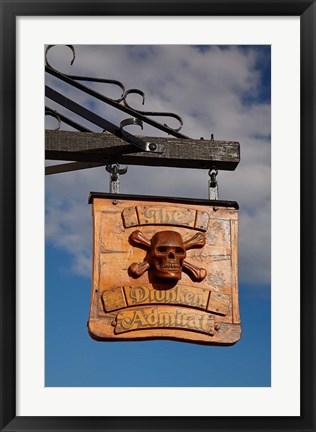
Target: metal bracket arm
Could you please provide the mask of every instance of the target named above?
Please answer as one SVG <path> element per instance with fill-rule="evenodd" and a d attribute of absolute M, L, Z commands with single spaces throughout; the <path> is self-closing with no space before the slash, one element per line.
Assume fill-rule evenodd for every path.
<path fill-rule="evenodd" d="M 164 145 L 148 142 L 146 142 L 124 130 L 112 123 L 89 110 L 83 107 L 67 97 L 62 95 L 51 88 L 45 85 L 45 95 L 50 99 L 59 104 L 92 123 L 120 138 L 139 149 L 145 152 L 163 153 L 164 149 Z"/>

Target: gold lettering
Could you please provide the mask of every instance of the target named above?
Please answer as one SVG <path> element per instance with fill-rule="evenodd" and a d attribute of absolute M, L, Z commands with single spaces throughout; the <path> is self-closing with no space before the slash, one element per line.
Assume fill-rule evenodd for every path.
<path fill-rule="evenodd" d="M 164 303 L 166 300 L 166 291 L 162 290 L 156 290 L 152 292 L 154 293 L 153 298 L 155 302 L 160 303 Z"/>
<path fill-rule="evenodd" d="M 158 316 L 158 327 L 174 327 L 175 323 L 175 315 L 171 313 L 165 312 L 160 312 Z"/>
<path fill-rule="evenodd" d="M 140 285 L 128 286 L 124 287 L 124 290 L 128 306 L 132 306 L 150 304 L 162 304 L 179 305 L 195 307 L 206 310 L 209 295 L 209 291 L 203 288 L 184 286 L 178 285 L 170 290 L 158 290 L 153 288 L 152 286 Z"/>
<path fill-rule="evenodd" d="M 148 296 L 148 288 L 144 286 L 136 286 L 131 288 L 130 295 L 131 299 L 133 299 L 137 304 L 140 303 L 144 302 Z"/>
<path fill-rule="evenodd" d="M 209 322 L 208 317 L 206 315 L 202 315 L 200 319 L 200 324 L 199 326 L 202 331 L 204 330 L 213 335 L 215 331 L 214 330 L 214 321 L 213 324 L 210 329 L 208 323 Z"/>
<path fill-rule="evenodd" d="M 182 319 L 182 315 L 181 310 L 178 309 L 175 314 L 175 326 L 177 327 L 181 327 Z"/>
<path fill-rule="evenodd" d="M 214 334 L 214 321 L 205 313 L 196 311 L 192 312 L 190 310 L 183 308 L 178 308 L 173 311 L 171 310 L 164 310 L 163 307 L 153 309 L 146 307 L 140 309 L 123 311 L 118 314 L 117 319 L 117 324 L 115 330 L 116 333 L 120 333 L 139 329 L 154 328 L 177 328 L 179 329 L 196 331 L 209 334 Z"/>
<path fill-rule="evenodd" d="M 161 215 L 161 223 L 168 224 L 170 222 L 172 222 L 172 215 L 166 208 L 162 208 Z"/>
<path fill-rule="evenodd" d="M 173 214 L 173 220 L 175 224 L 180 223 L 184 221 L 185 219 L 185 213 L 183 211 L 179 210 L 178 211 L 174 211 Z"/>
<path fill-rule="evenodd" d="M 142 313 L 136 310 L 134 313 L 135 314 L 131 317 L 127 316 L 121 319 L 120 323 L 123 329 L 124 328 L 126 330 L 131 329 L 135 324 L 139 327 L 143 325 L 143 317 Z"/>
<path fill-rule="evenodd" d="M 200 325 L 199 324 L 199 318 L 194 315 L 187 317 L 187 327 L 193 329 L 199 329 Z"/>
<path fill-rule="evenodd" d="M 196 216 L 197 211 L 193 209 L 188 208 L 166 207 L 141 207 L 137 207 L 137 212 L 139 220 L 139 225 L 146 224 L 161 224 L 189 226 L 194 227 Z"/>
<path fill-rule="evenodd" d="M 192 292 L 186 291 L 185 296 L 185 300 L 186 304 L 191 305 L 195 304 L 194 299 L 194 294 Z"/>
<path fill-rule="evenodd" d="M 203 303 L 203 299 L 201 294 L 199 293 L 197 293 L 194 299 L 194 304 L 193 302 L 192 306 L 198 306 L 198 307 L 202 305 Z"/>
<path fill-rule="evenodd" d="M 166 303 L 176 303 L 177 296 L 179 289 L 177 286 L 176 288 L 172 290 L 166 291 Z"/>
<path fill-rule="evenodd" d="M 146 320 L 149 327 L 156 327 L 158 320 L 158 309 L 152 309 L 152 312 L 147 315 Z"/>

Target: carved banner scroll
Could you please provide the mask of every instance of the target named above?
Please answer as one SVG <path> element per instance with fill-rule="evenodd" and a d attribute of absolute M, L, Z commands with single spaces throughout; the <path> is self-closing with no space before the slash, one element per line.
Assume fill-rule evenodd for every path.
<path fill-rule="evenodd" d="M 93 211 L 93 270 L 91 303 L 88 329 L 91 336 L 98 340 L 134 340 L 162 338 L 207 344 L 231 345 L 239 340 L 241 333 L 238 299 L 237 249 L 238 235 L 238 205 L 234 202 L 134 196 L 90 193 L 90 201 Z"/>
<path fill-rule="evenodd" d="M 185 226 L 197 229 L 198 230 L 206 231 L 208 223 L 209 217 L 207 212 L 190 208 L 166 207 L 159 205 L 153 206 L 138 206 L 126 208 L 122 213 L 124 224 L 126 228 L 140 225 L 157 224 L 164 225 Z"/>
<path fill-rule="evenodd" d="M 129 310 L 125 310 L 118 313 L 115 323 L 115 333 L 121 333 L 141 329 L 162 329 L 166 328 L 179 329 L 186 329 L 191 331 L 195 331 L 213 335 L 215 331 L 214 328 L 214 321 L 211 316 L 195 310 L 176 308 L 171 307 L 166 310 L 158 307 L 152 308 L 146 307 Z"/>

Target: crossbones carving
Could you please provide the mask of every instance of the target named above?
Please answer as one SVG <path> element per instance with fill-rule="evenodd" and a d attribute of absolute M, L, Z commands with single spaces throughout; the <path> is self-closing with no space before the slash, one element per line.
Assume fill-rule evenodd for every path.
<path fill-rule="evenodd" d="M 186 251 L 193 248 L 200 248 L 204 246 L 206 241 L 205 235 L 201 233 L 197 233 L 188 240 L 183 241 L 181 234 L 175 231 L 162 231 L 155 233 L 150 240 L 145 237 L 139 229 L 132 232 L 129 238 L 131 243 L 136 246 L 145 248 L 148 252 L 143 262 L 139 263 L 132 263 L 129 267 L 129 272 L 132 277 L 138 278 L 147 271 L 151 270 L 153 276 L 159 279 L 180 280 L 182 276 L 183 269 L 190 277 L 194 281 L 200 282 L 206 277 L 207 273 L 205 269 L 197 267 L 185 261 L 186 255 Z"/>

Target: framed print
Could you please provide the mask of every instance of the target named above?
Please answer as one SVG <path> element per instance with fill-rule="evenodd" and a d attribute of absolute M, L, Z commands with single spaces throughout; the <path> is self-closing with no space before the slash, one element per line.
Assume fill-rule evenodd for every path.
<path fill-rule="evenodd" d="M 173 2 L 38 2 L 1 0 L 1 296 L 1 398 L 0 425 L 2 431 L 59 430 L 283 430 L 314 431 L 315 364 L 314 357 L 315 308 L 314 295 L 315 93 L 316 7 L 314 1 L 273 3 L 269 1 Z M 206 146 L 221 140 L 240 150 L 240 167 L 216 178 L 211 168 L 204 186 L 220 200 L 210 201 L 203 196 L 203 177 L 194 168 L 210 168 L 203 159 L 203 147 L 195 153 L 192 137 L 188 166 L 174 161 L 154 176 L 155 156 L 145 169 L 139 161 L 126 173 L 121 169 L 121 194 L 104 193 L 104 154 L 98 171 L 84 169 L 82 176 L 63 174 L 45 177 L 44 144 L 55 139 L 53 132 L 45 135 L 44 114 L 49 114 L 47 121 L 61 123 L 62 115 L 54 108 L 44 110 L 45 87 L 51 86 L 51 79 L 43 76 L 45 66 L 69 75 L 101 73 L 98 85 L 114 83 L 113 95 L 121 88 L 126 110 L 132 112 L 133 96 L 143 98 L 142 116 L 151 102 L 153 116 L 162 111 L 168 117 L 161 127 L 180 134 L 175 123 L 180 122 Z M 120 123 L 120 134 L 141 147 L 146 129 L 135 138 L 127 132 L 141 122 L 114 116 L 90 100 L 85 108 L 99 114 L 99 130 L 91 130 L 91 139 Z M 65 91 L 63 102 L 70 107 L 66 84 L 45 93 L 58 104 L 56 90 Z M 46 147 L 46 159 L 83 162 L 63 153 L 64 160 Z M 107 165 L 114 188 L 119 168 Z M 134 153 L 119 163 L 133 166 Z M 177 191 L 185 190 L 185 198 L 174 198 Z M 181 109 L 174 115 L 173 102 Z M 75 108 L 82 111 L 83 100 Z M 192 170 L 180 176 L 183 168 Z"/>

